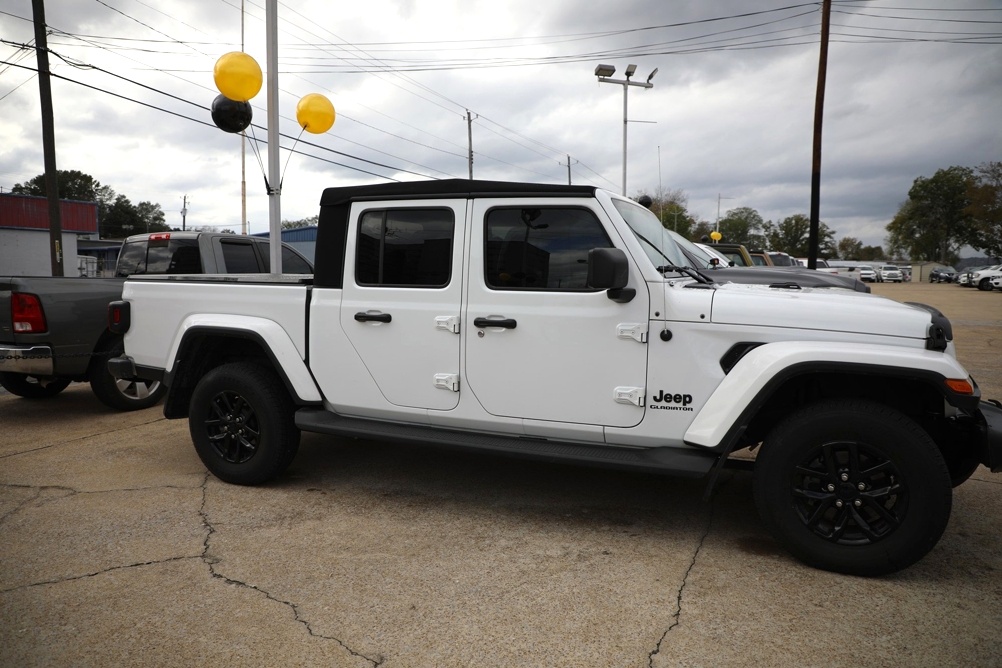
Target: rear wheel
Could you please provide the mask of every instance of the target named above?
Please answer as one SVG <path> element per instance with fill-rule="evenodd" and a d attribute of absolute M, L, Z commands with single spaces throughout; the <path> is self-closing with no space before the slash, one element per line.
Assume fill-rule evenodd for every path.
<path fill-rule="evenodd" d="M 120 337 L 103 346 L 94 362 L 90 372 L 90 385 L 97 398 L 108 407 L 124 411 L 144 409 L 156 405 L 166 393 L 167 389 L 162 383 L 156 381 L 116 379 L 110 372 L 107 363 L 110 358 L 124 354 L 124 346 Z"/>
<path fill-rule="evenodd" d="M 754 495 L 762 519 L 778 541 L 795 556 L 811 566 L 842 573 L 869 576 L 891 573 L 917 562 L 934 547 L 948 524 L 952 502 L 951 477 L 939 451 L 927 433 L 907 416 L 881 405 L 865 401 L 839 400 L 822 402 L 800 410 L 775 427 L 764 442 L 756 463 Z"/>
<path fill-rule="evenodd" d="M 39 376 L 33 376 L 8 372 L 0 372 L 0 385 L 12 394 L 29 399 L 40 399 L 52 397 L 58 394 L 68 387 L 71 381 L 59 378 Z"/>
<path fill-rule="evenodd" d="M 255 363 L 242 362 L 226 364 L 213 369 L 201 379 L 193 392 L 189 409 L 189 428 L 197 454 L 210 472 L 223 481 L 243 485 L 256 485 L 274 479 L 288 467 L 298 450 L 300 434 L 294 423 L 294 405 L 285 387 L 273 370 Z"/>

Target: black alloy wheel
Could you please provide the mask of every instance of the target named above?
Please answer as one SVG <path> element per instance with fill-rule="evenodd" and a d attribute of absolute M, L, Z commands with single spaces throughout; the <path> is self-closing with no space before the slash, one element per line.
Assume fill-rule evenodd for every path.
<path fill-rule="evenodd" d="M 952 503 L 951 474 L 935 442 L 913 419 L 891 408 L 867 400 L 843 399 L 823 401 L 800 408 L 773 428 L 764 441 L 754 467 L 754 499 L 765 526 L 790 553 L 810 566 L 847 574 L 869 576 L 892 573 L 913 564 L 933 549 L 948 524 Z"/>
<path fill-rule="evenodd" d="M 189 430 L 197 453 L 208 470 L 219 479 L 233 484 L 254 485 L 270 481 L 282 473 L 293 460 L 298 450 L 300 434 L 294 423 L 295 406 L 284 384 L 271 368 L 255 362 L 236 362 L 222 365 L 207 372 L 195 387 L 189 407 Z"/>

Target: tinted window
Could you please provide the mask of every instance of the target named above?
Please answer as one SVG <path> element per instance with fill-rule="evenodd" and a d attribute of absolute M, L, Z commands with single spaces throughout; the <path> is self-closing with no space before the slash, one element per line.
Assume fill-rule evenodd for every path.
<path fill-rule="evenodd" d="M 579 208 L 496 208 L 489 211 L 486 218 L 485 279 L 488 286 L 496 289 L 587 290 L 588 253 L 592 248 L 612 247 L 601 224 L 590 210 Z"/>
<path fill-rule="evenodd" d="M 282 246 L 282 272 L 288 274 L 313 274 L 313 269 L 309 262 L 289 247 Z M 268 242 L 259 244 L 259 252 L 263 255 L 264 271 L 271 272 L 270 257 L 270 246 Z"/>
<path fill-rule="evenodd" d="M 117 265 L 116 277 L 126 277 L 132 274 L 138 274 L 145 273 L 146 265 L 146 240 L 139 242 L 133 242 L 125 244 L 121 250 Z"/>
<path fill-rule="evenodd" d="M 187 274 L 202 273 L 201 259 L 197 239 L 155 239 L 147 241 L 146 239 L 126 244 L 121 251 L 116 275 L 122 277 L 134 274 Z"/>
<path fill-rule="evenodd" d="M 450 209 L 393 209 L 389 210 L 371 210 L 364 213 L 359 222 L 358 244 L 356 251 L 356 279 L 359 285 L 374 285 L 424 287 L 442 287 L 448 285 L 451 278 L 454 215 Z"/>
<path fill-rule="evenodd" d="M 239 242 L 221 241 L 221 245 L 226 273 L 258 273 L 261 271 L 259 267 L 257 258 L 252 244 Z"/>

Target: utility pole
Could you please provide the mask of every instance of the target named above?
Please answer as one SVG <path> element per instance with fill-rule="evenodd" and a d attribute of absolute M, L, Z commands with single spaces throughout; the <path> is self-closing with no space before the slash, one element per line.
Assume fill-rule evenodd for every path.
<path fill-rule="evenodd" d="M 567 153 L 567 164 L 561 163 L 557 163 L 563 166 L 567 166 L 568 180 L 567 182 L 570 186 L 572 183 L 571 167 L 573 163 L 572 164 L 571 156 Z"/>
<path fill-rule="evenodd" d="M 63 263 L 61 218 L 55 148 L 53 109 L 44 12 L 44 0 L 32 0 L 35 41 L 40 98 L 45 179 L 49 213 L 50 260 L 52 276 L 64 276 Z"/>
<path fill-rule="evenodd" d="M 466 117 L 468 128 L 468 144 L 469 148 L 468 155 L 468 159 L 469 179 L 473 180 L 473 158 L 472 135 L 472 122 L 473 118 L 469 109 L 467 109 Z"/>
<path fill-rule="evenodd" d="M 814 124 L 814 130 L 811 187 L 809 244 L 808 255 L 808 268 L 816 269 L 819 250 L 820 202 L 820 182 L 823 115 L 826 79 L 831 4 L 831 0 L 823 0 L 822 12 L 821 38 Z"/>
<path fill-rule="evenodd" d="M 187 195 L 185 194 L 183 198 L 183 206 L 180 212 L 182 216 L 182 231 L 186 231 L 186 225 L 187 203 Z"/>

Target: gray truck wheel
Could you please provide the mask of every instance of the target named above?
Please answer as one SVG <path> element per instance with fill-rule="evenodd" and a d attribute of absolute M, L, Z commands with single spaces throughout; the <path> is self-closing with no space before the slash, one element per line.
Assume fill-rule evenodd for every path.
<path fill-rule="evenodd" d="M 983 278 L 978 284 L 978 289 L 984 291 L 991 291 L 994 289 L 989 278 Z"/>
<path fill-rule="evenodd" d="M 89 374 L 91 388 L 97 398 L 108 407 L 123 411 L 130 411 L 144 409 L 155 405 L 160 402 L 168 389 L 159 381 L 123 380 L 113 377 L 108 369 L 107 360 L 124 353 L 124 347 L 120 337 L 104 347 L 93 363 Z"/>
<path fill-rule="evenodd" d="M 28 399 L 40 399 L 52 397 L 58 394 L 68 387 L 71 381 L 59 378 L 39 377 L 7 372 L 0 372 L 0 385 L 10 393 Z"/>
<path fill-rule="evenodd" d="M 243 485 L 261 484 L 277 477 L 288 467 L 298 450 L 300 434 L 294 423 L 294 405 L 285 387 L 273 370 L 255 363 L 240 362 L 222 365 L 208 372 L 199 382 L 193 392 L 189 408 L 189 428 L 197 454 L 210 472 L 225 482 Z"/>
<path fill-rule="evenodd" d="M 935 443 L 914 421 L 897 411 L 875 403 L 859 400 L 834 400 L 814 404 L 795 413 L 774 428 L 764 442 L 755 467 L 754 496 L 762 520 L 778 541 L 793 555 L 809 565 L 826 570 L 862 576 L 888 575 L 918 561 L 934 547 L 948 524 L 952 502 L 951 476 Z"/>

